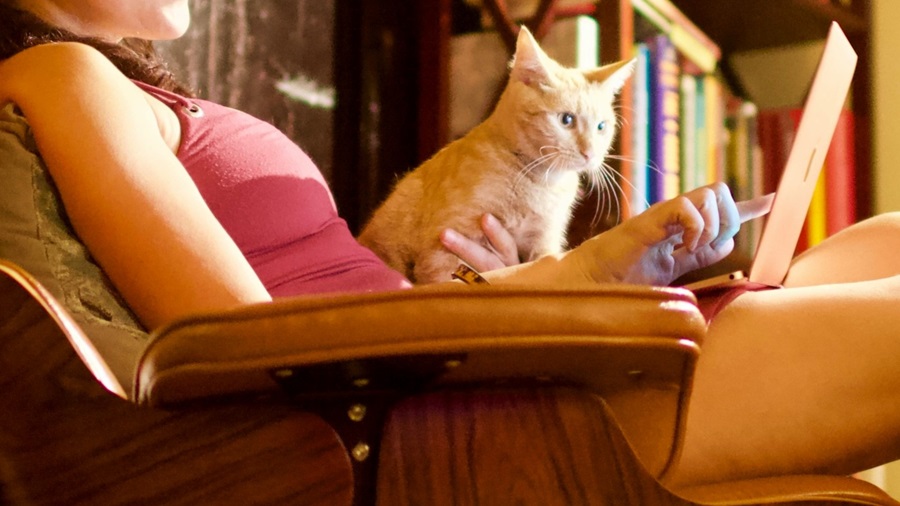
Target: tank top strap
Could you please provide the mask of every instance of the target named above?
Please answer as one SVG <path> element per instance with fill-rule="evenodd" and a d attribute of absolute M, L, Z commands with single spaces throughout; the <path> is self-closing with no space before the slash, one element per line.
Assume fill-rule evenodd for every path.
<path fill-rule="evenodd" d="M 159 88 L 155 86 L 136 80 L 132 80 L 137 86 L 147 93 L 161 101 L 174 110 L 181 109 L 193 117 L 198 117 L 203 115 L 203 111 L 199 105 L 188 98 L 173 92 Z"/>

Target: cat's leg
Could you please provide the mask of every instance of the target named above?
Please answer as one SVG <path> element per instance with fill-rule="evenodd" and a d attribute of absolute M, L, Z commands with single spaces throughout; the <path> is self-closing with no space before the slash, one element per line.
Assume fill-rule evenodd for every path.
<path fill-rule="evenodd" d="M 741 295 L 717 316 L 710 327 L 697 368 L 681 462 L 673 478 L 680 484 L 788 473 L 850 473 L 900 458 L 900 367 L 900 256 L 900 214 L 875 218 L 844 231 L 798 258 L 789 277 L 795 287 Z"/>

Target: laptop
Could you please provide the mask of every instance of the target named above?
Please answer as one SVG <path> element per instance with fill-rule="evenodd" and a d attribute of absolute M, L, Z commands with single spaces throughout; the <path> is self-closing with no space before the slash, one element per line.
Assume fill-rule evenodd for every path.
<path fill-rule="evenodd" d="M 685 287 L 696 291 L 748 282 L 779 287 L 786 276 L 812 200 L 815 188 L 856 68 L 857 56 L 837 22 L 832 22 L 823 52 L 806 99 L 802 115 L 796 133 L 748 274 L 739 271 L 685 285 Z"/>

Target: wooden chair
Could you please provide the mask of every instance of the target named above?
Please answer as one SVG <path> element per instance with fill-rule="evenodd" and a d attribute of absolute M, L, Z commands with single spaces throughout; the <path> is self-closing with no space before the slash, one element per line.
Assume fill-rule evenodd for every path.
<path fill-rule="evenodd" d="M 848 477 L 791 476 L 719 484 L 673 492 L 662 483 L 677 461 L 693 371 L 706 327 L 688 292 L 676 290 L 613 286 L 584 291 L 448 288 L 370 295 L 284 301 L 184 319 L 152 334 L 138 361 L 132 386 L 125 386 L 66 308 L 30 274 L 11 262 L 0 261 L 0 463 L 3 504 L 641 504 L 761 504 L 780 503 L 897 504 L 875 487 Z"/>

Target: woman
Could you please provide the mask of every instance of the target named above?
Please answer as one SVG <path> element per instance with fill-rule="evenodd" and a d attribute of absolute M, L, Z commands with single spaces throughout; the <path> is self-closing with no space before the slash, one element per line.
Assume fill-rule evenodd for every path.
<path fill-rule="evenodd" d="M 405 289 L 410 284 L 355 242 L 337 215 L 326 185 L 308 157 L 267 124 L 218 105 L 188 97 L 147 53 L 130 51 L 122 41 L 127 38 L 168 39 L 180 36 L 189 24 L 188 0 L 84 0 L 76 4 L 65 0 L 2 0 L 0 103 L 14 102 L 27 118 L 75 230 L 143 323 L 150 329 L 187 314 L 270 300 L 274 297 L 333 291 Z M 899 263 L 890 256 L 900 245 L 900 217 L 884 216 L 852 228 L 797 259 L 786 283 L 793 289 L 744 294 L 727 307 L 713 322 L 697 373 L 682 462 L 675 481 L 693 483 L 790 472 L 823 471 L 847 473 L 900 457 L 900 408 L 893 399 L 900 386 L 900 374 L 890 357 L 900 356 L 896 307 L 900 293 Z M 712 185 L 663 203 L 564 254 L 510 267 L 494 254 L 445 234 L 446 245 L 477 265 L 498 268 L 484 274 L 493 283 L 548 283 L 570 287 L 601 282 L 668 284 L 683 273 L 716 262 L 730 253 L 739 223 L 766 212 L 766 199 L 736 204 L 724 185 Z M 488 222 L 499 252 L 505 249 L 502 231 Z M 82 41 L 43 45 L 50 39 Z"/>

